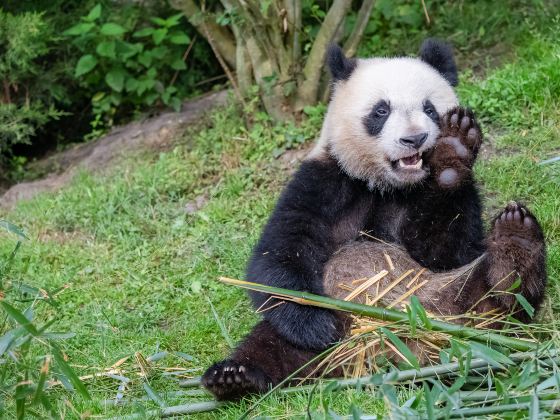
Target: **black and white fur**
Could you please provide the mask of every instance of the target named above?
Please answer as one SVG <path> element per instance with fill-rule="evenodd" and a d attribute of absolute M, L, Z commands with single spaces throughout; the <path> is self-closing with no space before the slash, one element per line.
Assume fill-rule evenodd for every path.
<path fill-rule="evenodd" d="M 337 46 L 330 47 L 327 60 L 333 79 L 332 94 L 319 141 L 283 192 L 255 248 L 247 269 L 247 281 L 324 295 L 324 268 L 336 251 L 359 237 L 361 231 L 369 231 L 373 236 L 401 245 L 416 262 L 436 273 L 466 265 L 482 255 L 486 248 L 481 219 L 481 203 L 470 171 L 481 141 L 480 130 L 471 112 L 459 108 L 453 86 L 457 84 L 457 71 L 450 47 L 438 40 L 428 40 L 422 45 L 420 58 L 393 58 L 347 59 Z M 235 399 L 252 392 L 262 392 L 285 378 L 311 358 L 346 334 L 348 319 L 334 311 L 284 302 L 266 311 L 268 295 L 251 293 L 256 308 L 264 306 L 263 319 L 229 358 L 210 367 L 203 377 L 203 384 L 220 399 Z M 535 303 L 540 303 L 545 280 L 539 279 Z"/>

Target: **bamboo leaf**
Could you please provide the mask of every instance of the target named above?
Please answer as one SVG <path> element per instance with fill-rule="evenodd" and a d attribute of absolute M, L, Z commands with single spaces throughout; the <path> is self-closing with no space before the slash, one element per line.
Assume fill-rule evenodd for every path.
<path fill-rule="evenodd" d="M 63 375 L 67 378 L 76 390 L 85 398 L 89 400 L 91 399 L 86 387 L 76 374 L 69 364 L 65 361 L 63 356 L 59 348 L 51 342 L 53 356 L 58 367 Z"/>
<path fill-rule="evenodd" d="M 516 290 L 520 287 L 521 283 L 522 282 L 520 277 L 517 277 L 515 281 L 512 284 L 506 291 L 507 292 L 512 292 Z"/>
<path fill-rule="evenodd" d="M 428 420 L 432 420 L 435 419 L 434 406 L 434 400 L 433 402 L 431 391 L 426 381 L 423 385 L 424 391 L 424 395 L 426 403 L 426 415 Z"/>
<path fill-rule="evenodd" d="M 423 323 L 425 328 L 429 330 L 433 329 L 432 328 L 432 324 L 424 308 L 421 303 L 417 297 L 413 295 L 410 300 L 412 306 L 414 306 L 417 314 L 420 319 Z"/>
<path fill-rule="evenodd" d="M 411 334 L 414 336 L 416 332 L 417 320 L 418 313 L 415 305 L 408 305 L 406 308 L 407 311 Z"/>
<path fill-rule="evenodd" d="M 560 393 L 560 376 L 558 372 L 555 372 L 554 374 L 543 381 L 535 388 L 539 392 L 549 388 L 556 387 L 556 388 Z"/>
<path fill-rule="evenodd" d="M 157 361 L 161 360 L 169 355 L 170 354 L 166 351 L 160 351 L 162 352 L 158 352 L 146 358 L 147 361 L 151 363 L 157 362 Z"/>
<path fill-rule="evenodd" d="M 23 335 L 27 330 L 23 327 L 17 327 L 17 328 L 10 330 L 0 338 L 0 357 L 9 349 L 17 338 Z"/>
<path fill-rule="evenodd" d="M 397 336 L 392 332 L 385 327 L 381 327 L 380 330 L 395 346 L 398 350 L 405 358 L 408 363 L 412 366 L 419 369 L 420 367 L 418 360 L 405 343 Z"/>
<path fill-rule="evenodd" d="M 163 400 L 152 388 L 148 383 L 149 382 L 143 382 L 143 387 L 147 394 L 149 398 L 159 405 L 160 407 L 165 408 L 166 406 L 165 402 Z"/>
<path fill-rule="evenodd" d="M 210 299 L 206 297 L 209 304 L 214 317 L 217 323 L 226 342 L 231 349 L 232 349 L 236 346 L 235 345 L 228 332 L 227 329 L 218 314 Z"/>
<path fill-rule="evenodd" d="M 510 365 L 515 364 L 510 358 L 499 352 L 489 347 L 479 343 L 475 342 L 468 343 L 471 348 L 474 355 L 479 357 L 487 361 L 493 366 L 504 367 L 501 365 Z"/>
<path fill-rule="evenodd" d="M 26 316 L 14 307 L 4 301 L 0 301 L 0 304 L 4 310 L 8 315 L 11 318 L 20 325 L 31 334 L 34 336 L 38 336 L 40 334 L 36 328 Z"/>
<path fill-rule="evenodd" d="M 50 360 L 50 356 L 46 356 L 42 367 L 41 367 L 39 379 L 36 386 L 37 386 L 35 394 L 32 401 L 32 404 L 38 404 L 42 399 L 43 395 L 44 387 L 49 370 Z"/>
<path fill-rule="evenodd" d="M 29 239 L 25 234 L 21 228 L 8 221 L 1 219 L 0 220 L 0 227 L 11 233 L 16 235 L 21 240 L 25 240 Z"/>
<path fill-rule="evenodd" d="M 535 311 L 534 307 L 530 304 L 524 296 L 520 294 L 515 294 L 515 297 L 517 301 L 523 308 L 530 318 L 533 318 Z"/>

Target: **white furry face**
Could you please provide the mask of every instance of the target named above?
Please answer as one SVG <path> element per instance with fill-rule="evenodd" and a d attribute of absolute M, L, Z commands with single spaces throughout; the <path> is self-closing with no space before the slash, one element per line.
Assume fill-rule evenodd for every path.
<path fill-rule="evenodd" d="M 428 170 L 421 155 L 433 147 L 439 134 L 439 117 L 459 103 L 454 90 L 444 77 L 433 68 L 419 59 L 411 58 L 374 59 L 359 59 L 356 66 L 348 80 L 337 80 L 319 141 L 316 149 L 328 149 L 349 175 L 367 181 L 371 187 L 384 189 L 409 185 L 419 182 L 427 176 Z"/>

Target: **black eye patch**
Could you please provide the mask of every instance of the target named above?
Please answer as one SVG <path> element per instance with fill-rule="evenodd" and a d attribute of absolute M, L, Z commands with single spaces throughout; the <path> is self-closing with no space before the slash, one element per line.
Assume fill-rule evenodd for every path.
<path fill-rule="evenodd" d="M 440 119 L 439 115 L 436 110 L 436 109 L 432 103 L 428 100 L 426 100 L 423 105 L 423 110 L 426 115 L 436 124 L 439 126 L 440 124 Z"/>
<path fill-rule="evenodd" d="M 381 100 L 374 105 L 370 113 L 363 117 L 363 122 L 366 129 L 369 135 L 373 136 L 377 136 L 382 131 L 383 127 L 389 116 L 391 112 L 390 106 L 385 100 Z"/>

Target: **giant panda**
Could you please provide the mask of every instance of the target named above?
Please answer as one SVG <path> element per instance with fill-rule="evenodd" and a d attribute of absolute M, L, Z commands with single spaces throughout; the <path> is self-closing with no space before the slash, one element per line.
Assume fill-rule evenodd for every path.
<path fill-rule="evenodd" d="M 472 112 L 460 106 L 454 89 L 458 82 L 457 70 L 451 47 L 442 41 L 427 39 L 421 47 L 419 57 L 348 59 L 337 45 L 328 50 L 327 61 L 332 77 L 332 93 L 319 140 L 281 195 L 248 264 L 247 281 L 341 298 L 340 282 L 373 275 L 389 252 L 394 260 L 407 260 L 407 267 L 425 268 L 430 285 L 417 293 L 420 300 L 432 313 L 461 314 L 468 310 L 512 309 L 516 299 L 507 291 L 519 276 L 522 280 L 519 291 L 536 309 L 542 302 L 546 281 L 544 238 L 538 221 L 524 205 L 511 201 L 492 222 L 489 233 L 484 236 L 479 195 L 471 170 L 482 141 L 481 131 Z M 250 295 L 256 308 L 262 308 L 263 318 L 228 358 L 209 367 L 202 379 L 204 386 L 220 400 L 235 400 L 247 394 L 264 392 L 281 381 L 347 333 L 349 320 L 345 315 L 330 310 L 287 302 L 270 302 L 268 295 L 254 292 Z M 450 277 L 459 279 L 449 288 L 443 287 Z M 381 241 L 368 240 L 359 233 L 365 232 Z M 519 311 L 517 317 L 528 322 L 528 317 Z"/>

